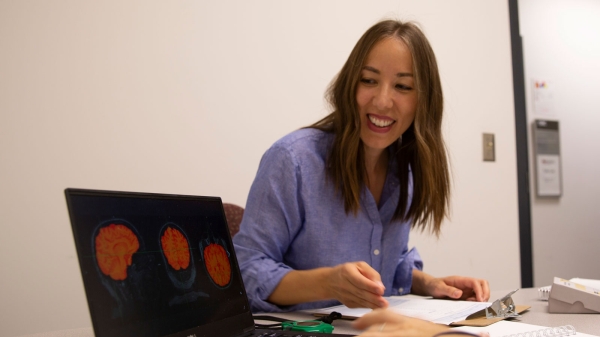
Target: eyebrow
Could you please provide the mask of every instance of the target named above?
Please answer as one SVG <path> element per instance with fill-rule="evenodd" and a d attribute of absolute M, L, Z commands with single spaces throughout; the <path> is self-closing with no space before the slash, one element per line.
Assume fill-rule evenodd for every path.
<path fill-rule="evenodd" d="M 376 73 L 376 74 L 380 74 L 380 71 L 377 69 L 373 67 L 369 66 L 364 66 L 363 69 L 364 70 L 370 71 Z M 399 77 L 413 77 L 413 74 L 411 73 L 397 73 L 396 76 Z"/>

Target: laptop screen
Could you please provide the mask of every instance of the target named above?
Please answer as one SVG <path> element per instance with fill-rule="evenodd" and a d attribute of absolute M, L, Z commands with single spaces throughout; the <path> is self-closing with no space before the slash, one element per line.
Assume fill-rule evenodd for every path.
<path fill-rule="evenodd" d="M 94 330 L 96 336 L 198 336 L 208 333 L 224 336 L 232 335 L 253 329 L 253 322 L 223 210 L 220 198 L 65 189 L 75 242 Z"/>

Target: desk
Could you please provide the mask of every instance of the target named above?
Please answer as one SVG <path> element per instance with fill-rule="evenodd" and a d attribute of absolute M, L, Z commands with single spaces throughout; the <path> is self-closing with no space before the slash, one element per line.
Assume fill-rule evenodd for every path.
<path fill-rule="evenodd" d="M 600 314 L 552 314 L 548 313 L 548 301 L 541 301 L 537 288 L 527 288 L 518 290 L 512 297 L 515 304 L 531 306 L 529 310 L 523 313 L 519 321 L 523 323 L 552 327 L 567 325 L 573 325 L 577 331 L 600 336 Z M 335 327 L 334 333 L 344 333 L 349 334 L 358 333 L 360 332 L 352 328 L 349 321 L 341 320 L 337 320 L 332 323 Z M 285 314 L 274 314 L 281 317 L 288 318 L 294 320 L 300 320 L 313 319 L 311 316 L 303 313 L 287 313 Z M 513 290 L 505 290 L 491 291 L 490 302 L 491 302 L 504 296 Z"/>
<path fill-rule="evenodd" d="M 539 295 L 536 287 L 518 290 L 512 297 L 516 304 L 532 306 L 529 310 L 522 315 L 520 322 L 551 327 L 565 325 L 569 324 L 574 326 L 576 330 L 587 334 L 600 335 L 600 314 L 549 314 L 547 308 L 549 302 L 539 300 Z M 21 337 L 94 337 L 92 328 L 82 328 L 29 335 Z M 335 328 L 334 333 L 358 334 L 359 332 L 351 327 L 351 322 L 344 320 L 337 320 L 333 322 Z M 278 313 L 269 315 L 281 317 L 292 320 L 303 320 L 314 319 L 311 315 L 301 312 L 293 312 L 291 313 Z M 490 301 L 503 297 L 512 290 L 491 291 Z"/>

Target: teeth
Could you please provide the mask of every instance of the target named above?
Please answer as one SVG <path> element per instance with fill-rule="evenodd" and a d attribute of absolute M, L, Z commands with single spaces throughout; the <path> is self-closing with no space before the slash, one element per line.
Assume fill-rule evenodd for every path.
<path fill-rule="evenodd" d="M 374 124 L 379 127 L 386 127 L 390 125 L 395 121 L 391 120 L 385 120 L 379 119 L 371 115 L 368 115 L 369 120 Z"/>

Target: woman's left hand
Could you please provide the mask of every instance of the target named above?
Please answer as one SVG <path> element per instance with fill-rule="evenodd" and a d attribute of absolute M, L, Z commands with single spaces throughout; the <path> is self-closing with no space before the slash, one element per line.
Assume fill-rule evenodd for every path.
<path fill-rule="evenodd" d="M 447 276 L 449 277 L 435 278 L 431 279 L 426 286 L 430 295 L 435 298 L 448 298 L 471 301 L 485 302 L 489 300 L 490 294 L 489 285 L 487 281 L 483 279 L 478 279 L 470 277 L 454 276 Z"/>
<path fill-rule="evenodd" d="M 460 276 L 452 276 L 437 278 L 415 269 L 413 272 L 413 293 L 420 295 L 431 296 L 435 298 L 448 298 L 460 300 L 475 301 L 484 302 L 489 300 L 490 294 L 489 285 L 487 280 Z"/>

